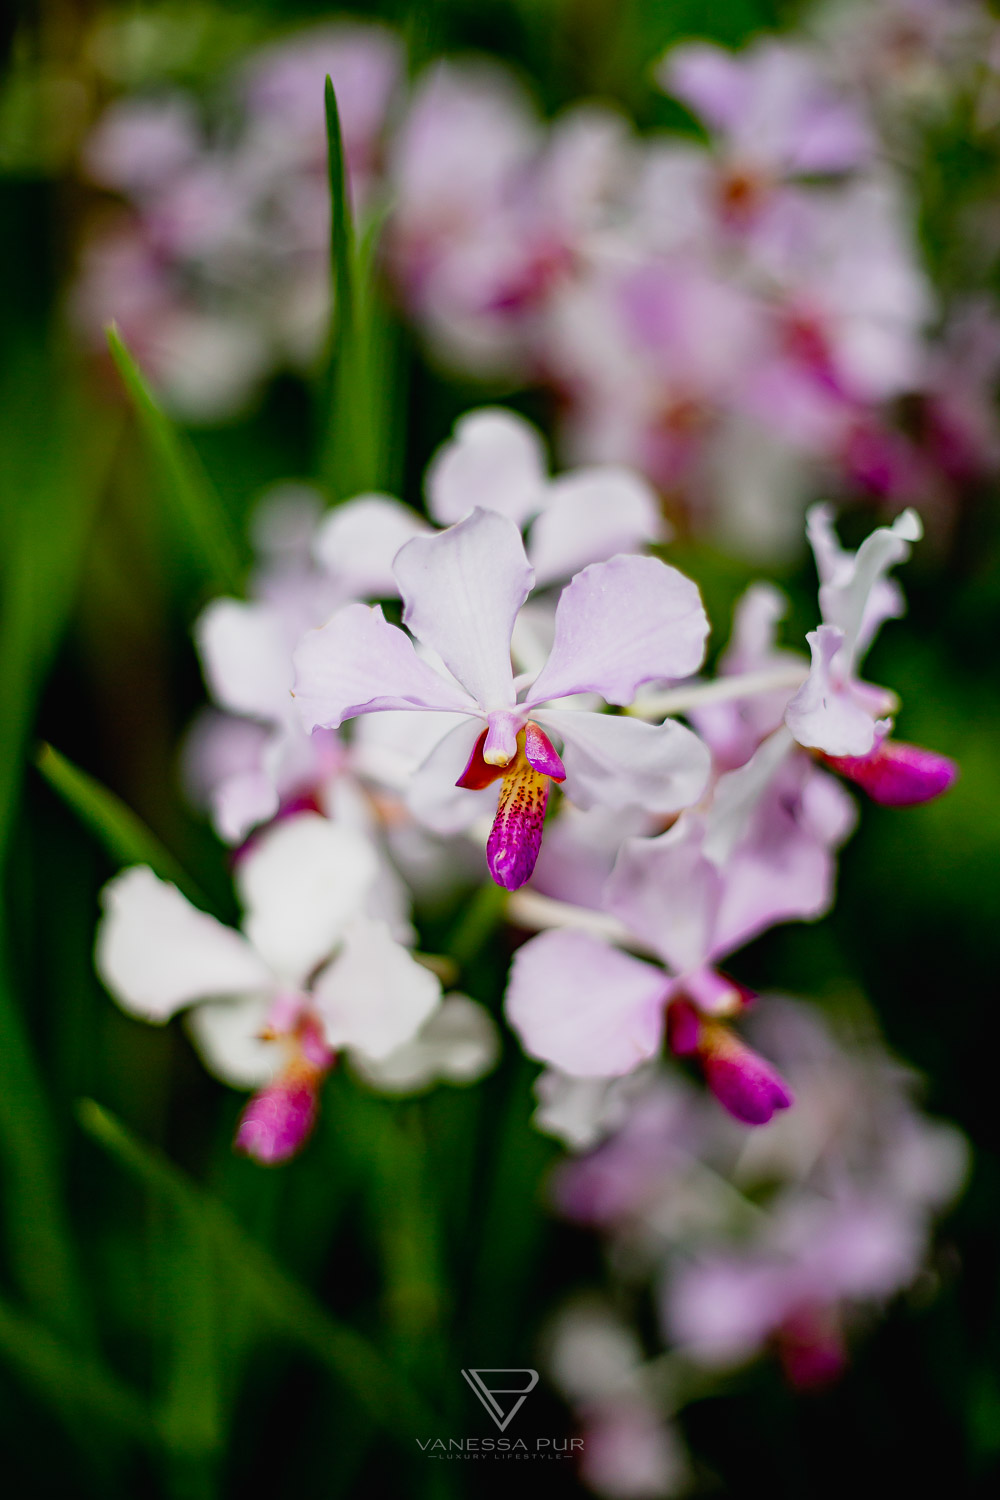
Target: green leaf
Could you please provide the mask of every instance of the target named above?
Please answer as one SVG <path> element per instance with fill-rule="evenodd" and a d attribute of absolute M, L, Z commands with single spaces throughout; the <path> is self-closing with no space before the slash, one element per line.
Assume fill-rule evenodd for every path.
<path fill-rule="evenodd" d="M 145 1442 L 154 1442 L 158 1436 L 151 1414 L 142 1400 L 101 1363 L 86 1357 L 60 1340 L 48 1330 L 0 1300 L 0 1350 L 7 1361 L 69 1424 L 75 1435 L 79 1416 L 95 1418 Z"/>
<path fill-rule="evenodd" d="M 36 758 L 38 769 L 52 787 L 105 848 L 113 860 L 124 865 L 142 864 L 150 866 L 160 877 L 174 883 L 199 905 L 208 906 L 206 899 L 169 852 L 134 812 L 112 792 L 49 745 L 43 743 Z"/>
<path fill-rule="evenodd" d="M 325 431 L 323 435 L 321 467 L 337 501 L 379 487 L 379 395 L 376 390 L 379 362 L 373 342 L 369 269 L 374 240 L 367 240 L 363 254 L 355 234 L 338 104 L 330 76 L 325 82 L 325 106 L 328 148 L 328 177 L 331 206 L 331 316 L 329 342 L 329 367 L 324 398 Z"/>
<path fill-rule="evenodd" d="M 3 971 L 3 956 L 0 952 L 0 1161 L 3 1165 L 4 1225 L 10 1268 L 27 1301 L 53 1326 L 75 1340 L 84 1340 L 90 1332 L 74 1261 L 71 1236 L 63 1215 L 62 1192 L 54 1129 L 43 1088 L 15 1000 Z"/>
<path fill-rule="evenodd" d="M 332 1318 L 306 1289 L 293 1280 L 272 1257 L 249 1237 L 225 1206 L 183 1175 L 168 1159 L 136 1138 L 114 1116 L 90 1099 L 80 1104 L 79 1117 L 85 1131 L 151 1192 L 164 1199 L 202 1228 L 212 1245 L 223 1270 L 253 1296 L 262 1314 L 326 1365 L 379 1426 L 409 1447 L 412 1435 L 433 1430 L 434 1414 L 419 1395 L 391 1368 L 375 1347 L 354 1330 Z"/>
<path fill-rule="evenodd" d="M 240 593 L 244 571 L 243 551 L 223 504 L 195 452 L 158 403 L 115 324 L 106 330 L 110 353 L 132 403 L 149 450 L 164 497 L 172 513 L 176 531 L 191 558 L 210 585 L 219 592 Z"/>

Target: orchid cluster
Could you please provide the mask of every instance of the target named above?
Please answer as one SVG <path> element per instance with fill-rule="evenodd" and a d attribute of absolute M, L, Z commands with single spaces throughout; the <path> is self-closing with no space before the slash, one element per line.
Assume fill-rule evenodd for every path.
<path fill-rule="evenodd" d="M 819 625 L 808 637 L 812 662 L 775 644 L 782 596 L 762 583 L 743 597 L 714 681 L 698 677 L 710 628 L 696 584 L 660 556 L 668 533 L 648 485 L 628 471 L 600 466 L 550 478 L 539 433 L 514 414 L 489 408 L 465 416 L 427 471 L 427 508 L 441 529 L 389 495 L 363 495 L 326 513 L 305 485 L 268 494 L 254 521 L 259 560 L 247 599 L 213 600 L 194 629 L 213 703 L 194 724 L 185 755 L 189 785 L 233 853 L 243 932 L 227 929 L 147 868 L 133 867 L 109 885 L 96 958 L 106 985 L 129 1012 L 158 1023 L 184 1008 L 206 1065 L 227 1083 L 253 1091 L 236 1143 L 261 1161 L 285 1160 L 306 1141 L 326 1074 L 342 1056 L 372 1087 L 403 1091 L 482 1076 L 498 1054 L 494 1024 L 476 1001 L 440 990 L 454 963 L 413 954 L 412 906 L 445 894 L 462 902 L 485 863 L 515 928 L 542 929 L 516 950 L 507 985 L 506 1018 L 527 1053 L 547 1066 L 538 1083 L 540 1126 L 587 1146 L 611 1126 L 663 1049 L 694 1062 L 723 1109 L 747 1126 L 762 1126 L 793 1104 L 793 1088 L 741 1033 L 753 995 L 719 966 L 737 949 L 776 922 L 820 916 L 832 903 L 836 851 L 852 829 L 856 809 L 844 781 L 891 807 L 921 803 L 945 791 L 957 774 L 950 760 L 892 737 L 893 694 L 860 679 L 860 661 L 881 624 L 904 608 L 891 572 L 921 533 L 914 511 L 873 532 L 855 554 L 841 548 L 826 508 L 811 511 L 808 528 L 820 576 Z"/>
<path fill-rule="evenodd" d="M 959 1192 L 967 1166 L 966 1143 L 955 1127 L 926 1119 L 912 1104 L 912 1079 L 887 1055 L 868 1024 L 834 1025 L 812 1006 L 770 996 L 753 1016 L 754 1038 L 778 1059 L 797 1091 L 797 1110 L 749 1137 L 715 1110 L 674 1070 L 653 1068 L 644 1077 L 613 1135 L 595 1150 L 558 1168 L 551 1188 L 560 1213 L 601 1235 L 619 1293 L 617 1303 L 596 1295 L 567 1304 L 549 1330 L 549 1367 L 585 1433 L 583 1478 L 599 1495 L 650 1500 L 686 1493 L 696 1477 L 673 1419 L 686 1403 L 723 1382 L 736 1382 L 743 1367 L 766 1351 L 777 1357 L 787 1380 L 800 1392 L 825 1388 L 843 1372 L 851 1341 L 881 1305 L 916 1282 L 924 1265 L 932 1219 Z M 651 1300 L 656 1334 L 651 1351 L 635 1326 L 637 1309 Z"/>
<path fill-rule="evenodd" d="M 115 317 L 177 412 L 211 421 L 240 409 L 276 367 L 308 368 L 320 349 L 327 313 L 322 76 L 330 72 L 338 95 L 355 206 L 363 214 L 386 208 L 381 257 L 388 284 L 440 363 L 485 381 L 542 385 L 558 399 L 564 453 L 572 463 L 623 463 L 645 474 L 685 523 L 761 558 L 795 546 L 807 497 L 821 485 L 935 510 L 956 488 L 996 467 L 1000 444 L 988 398 L 1000 364 L 1000 320 L 990 304 L 950 309 L 945 324 L 921 265 L 900 157 L 898 97 L 962 87 L 997 49 L 995 27 L 977 4 L 882 0 L 817 18 L 815 39 L 764 39 L 738 55 L 704 42 L 674 46 L 656 67 L 656 81 L 700 122 L 705 136 L 639 135 L 609 106 L 579 105 L 546 125 L 517 79 L 497 63 L 445 59 L 403 88 L 401 46 L 387 29 L 354 23 L 303 34 L 256 55 L 234 78 L 214 129 L 200 119 L 194 100 L 175 95 L 113 103 L 95 129 L 84 156 L 90 178 L 111 193 L 84 249 L 75 302 L 78 318 L 94 332 Z"/>

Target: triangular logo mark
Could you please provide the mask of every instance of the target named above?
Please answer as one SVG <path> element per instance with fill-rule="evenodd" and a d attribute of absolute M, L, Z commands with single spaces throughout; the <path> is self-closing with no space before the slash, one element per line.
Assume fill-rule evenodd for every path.
<path fill-rule="evenodd" d="M 501 1432 L 505 1430 L 539 1380 L 538 1371 L 531 1369 L 506 1369 L 484 1368 L 480 1369 L 463 1369 L 462 1374 L 493 1419 Z M 517 1398 L 510 1403 L 505 1400 L 508 1395 Z"/>

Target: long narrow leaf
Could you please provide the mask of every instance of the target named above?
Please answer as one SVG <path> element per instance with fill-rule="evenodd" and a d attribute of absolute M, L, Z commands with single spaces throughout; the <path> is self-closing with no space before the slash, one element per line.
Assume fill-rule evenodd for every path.
<path fill-rule="evenodd" d="M 112 792 L 49 745 L 43 744 L 38 752 L 36 763 L 41 774 L 84 824 L 97 838 L 114 860 L 123 864 L 148 864 L 158 875 L 176 884 L 201 906 L 208 904 L 195 884 L 142 820 Z"/>
<path fill-rule="evenodd" d="M 54 1128 L 15 999 L 5 977 L 5 955 L 0 941 L 0 1162 L 3 1168 L 4 1200 L 4 1224 L 10 1268 L 27 1301 L 53 1327 L 75 1340 L 85 1340 L 90 1330 L 74 1261 L 71 1236 L 64 1216 Z"/>
<path fill-rule="evenodd" d="M 136 413 L 154 463 L 154 469 L 172 513 L 176 530 L 190 557 L 213 587 L 224 592 L 240 592 L 243 572 L 242 551 L 221 500 L 193 449 L 160 406 L 117 328 L 112 324 L 106 333 L 110 352 Z"/>
<path fill-rule="evenodd" d="M 268 1253 L 250 1239 L 226 1207 L 189 1180 L 161 1154 L 138 1140 L 112 1115 L 91 1100 L 82 1101 L 78 1115 L 85 1131 L 146 1187 L 204 1226 L 226 1271 L 239 1278 L 271 1321 L 312 1353 L 329 1368 L 380 1426 L 407 1442 L 412 1434 L 433 1429 L 434 1415 L 417 1393 L 402 1380 L 369 1342 L 352 1329 L 333 1319 L 308 1291 L 290 1278 Z"/>
<path fill-rule="evenodd" d="M 363 282 L 351 205 L 340 118 L 334 89 L 329 75 L 324 86 L 328 152 L 328 174 L 331 208 L 330 264 L 331 272 L 331 316 L 329 346 L 329 369 L 324 405 L 325 428 L 322 446 L 321 467 L 337 501 L 378 486 L 377 424 L 374 415 L 373 368 Z"/>
<path fill-rule="evenodd" d="M 8 1363 L 76 1430 L 76 1418 L 81 1415 L 110 1424 L 123 1432 L 146 1442 L 156 1442 L 157 1433 L 151 1414 L 141 1398 L 97 1361 L 82 1356 L 43 1327 L 0 1300 L 0 1352 Z"/>

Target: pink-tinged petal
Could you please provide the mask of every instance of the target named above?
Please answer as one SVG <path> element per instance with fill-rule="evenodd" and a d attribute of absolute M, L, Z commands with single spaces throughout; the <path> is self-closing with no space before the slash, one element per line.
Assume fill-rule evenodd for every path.
<path fill-rule="evenodd" d="M 699 1049 L 702 1027 L 701 1017 L 697 1009 L 690 1001 L 683 998 L 678 998 L 671 1001 L 667 1011 L 667 1044 L 672 1055 L 679 1057 L 694 1056 Z"/>
<path fill-rule="evenodd" d="M 672 48 L 657 68 L 657 79 L 663 89 L 684 102 L 710 126 L 727 131 L 736 127 L 746 111 L 749 92 L 749 76 L 745 67 L 734 55 L 714 44 L 694 42 Z"/>
<path fill-rule="evenodd" d="M 612 1077 L 628 1073 L 658 1052 L 662 1038 L 664 1001 L 669 982 L 663 972 L 581 932 L 548 931 L 527 942 L 513 957 L 505 1004 L 506 1016 L 528 1054 L 574 1077 Z"/>
<path fill-rule="evenodd" d="M 943 794 L 955 783 L 960 770 L 954 761 L 933 751 L 884 737 L 867 756 L 824 756 L 826 763 L 835 771 L 863 789 L 874 801 L 882 805 L 900 807 L 920 805 Z"/>
<path fill-rule="evenodd" d="M 213 824 L 221 838 L 231 845 L 240 844 L 255 827 L 268 821 L 277 814 L 280 804 L 279 794 L 272 778 L 261 769 L 232 776 L 218 786 L 212 799 Z"/>
<path fill-rule="evenodd" d="M 442 525 L 450 525 L 464 518 L 474 507 L 499 512 L 521 527 L 540 508 L 547 477 L 547 460 L 539 432 L 524 419 L 502 408 L 486 408 L 464 415 L 455 425 L 453 437 L 439 448 L 428 469 L 425 484 L 429 514 Z"/>
<path fill-rule="evenodd" d="M 271 1084 L 253 1096 L 241 1115 L 233 1148 L 262 1165 L 278 1165 L 292 1158 L 305 1144 L 312 1132 L 318 1115 L 319 1095 L 323 1074 L 307 1065 L 294 1064 Z"/>
<path fill-rule="evenodd" d="M 557 782 L 564 782 L 566 773 L 563 763 L 546 734 L 534 723 L 529 721 L 525 727 L 525 756 L 528 762 L 536 771 Z"/>
<path fill-rule="evenodd" d="M 427 710 L 441 712 L 471 712 L 475 706 L 461 690 L 421 661 L 406 633 L 385 621 L 381 608 L 352 603 L 337 613 L 321 628 L 307 632 L 294 652 L 295 696 L 307 731 L 318 727 L 337 728 L 345 720 L 360 714 L 389 710 Z"/>
<path fill-rule="evenodd" d="M 723 876 L 716 865 L 705 857 L 702 850 L 703 821 L 688 815 L 665 834 L 653 839 L 632 838 L 623 845 L 605 891 L 607 907 L 637 937 L 680 973 L 701 968 L 711 958 L 719 906 L 724 888 Z"/>
<path fill-rule="evenodd" d="M 888 571 L 908 558 L 912 544 L 922 537 L 922 525 L 916 512 L 908 509 L 896 518 L 890 527 L 877 527 L 853 554 L 841 548 L 833 528 L 830 508 L 821 505 L 811 508 L 807 521 L 807 535 L 814 552 L 820 580 L 819 600 L 824 624 L 837 627 L 844 632 L 843 669 L 850 675 L 884 621 L 903 614 L 905 606 L 899 586 L 887 577 Z"/>
<path fill-rule="evenodd" d="M 550 779 L 533 768 L 522 753 L 506 771 L 501 784 L 496 815 L 487 842 L 487 863 L 494 881 L 500 886 L 511 891 L 519 889 L 531 877 L 540 849 L 550 785 Z"/>
<path fill-rule="evenodd" d="M 441 983 L 430 970 L 417 963 L 408 950 L 395 941 L 386 923 L 359 919 L 349 925 L 339 954 L 318 976 L 313 986 L 314 1004 L 327 1044 L 336 1050 L 346 1048 L 378 1062 L 410 1041 L 441 1002 Z"/>
<path fill-rule="evenodd" d="M 364 834 L 311 812 L 303 812 L 276 824 L 263 833 L 237 868 L 237 887 L 246 912 L 244 931 L 275 973 L 294 985 L 302 985 L 316 965 L 329 957 L 348 923 L 364 907 L 379 870 L 376 853 Z"/>
<path fill-rule="evenodd" d="M 647 681 L 682 678 L 694 672 L 702 660 L 709 627 L 696 584 L 674 569 L 654 558 L 620 557 L 588 566 L 563 590 L 556 609 L 554 648 L 529 693 L 530 705 L 583 692 L 598 692 L 611 704 L 630 704 L 639 685 Z"/>
<path fill-rule="evenodd" d="M 397 588 L 392 566 L 396 554 L 407 541 L 427 531 L 426 522 L 409 507 L 387 496 L 365 495 L 342 504 L 331 511 L 318 529 L 313 549 L 316 559 L 347 593 L 359 597 L 387 598 L 396 595 Z"/>
<path fill-rule="evenodd" d="M 716 1023 L 709 1023 L 703 1029 L 700 1053 L 701 1063 L 707 1085 L 720 1104 L 736 1119 L 747 1125 L 763 1125 L 770 1121 L 775 1113 L 790 1107 L 795 1102 L 791 1090 L 773 1067 L 726 1028 Z"/>
<path fill-rule="evenodd" d="M 273 989 L 275 979 L 266 964 L 244 937 L 191 905 L 175 886 L 159 879 L 148 867 L 138 866 L 124 871 L 107 885 L 101 895 L 105 911 L 96 935 L 95 964 L 103 982 L 122 1008 L 151 1022 L 164 1022 L 179 1009 L 201 999 Z"/>
<path fill-rule="evenodd" d="M 608 466 L 581 469 L 559 477 L 547 487 L 544 507 L 532 526 L 527 550 L 539 587 L 568 578 L 591 563 L 607 560 L 616 555 L 640 551 L 651 542 L 666 540 L 670 532 L 661 514 L 655 492 L 645 479 L 628 469 Z"/>
<path fill-rule="evenodd" d="M 293 673 L 289 644 L 279 614 L 268 605 L 223 598 L 216 600 L 203 611 L 194 627 L 194 633 L 208 689 L 217 703 L 232 712 L 268 721 L 283 721 L 293 713 L 293 706 L 290 694 Z"/>
<path fill-rule="evenodd" d="M 706 787 L 711 768 L 711 753 L 697 735 L 673 719 L 656 726 L 636 719 L 582 710 L 537 710 L 533 716 L 562 739 L 567 796 L 583 809 L 599 806 L 621 809 L 641 807 L 650 813 L 673 813 L 696 802 Z"/>
<path fill-rule="evenodd" d="M 806 636 L 812 655 L 812 664 L 806 681 L 791 700 L 785 712 L 785 723 L 799 744 L 822 751 L 831 756 L 865 756 L 872 749 L 876 736 L 876 722 L 866 710 L 857 703 L 843 680 L 844 663 L 841 655 L 845 637 L 841 629 L 826 624 Z"/>
<path fill-rule="evenodd" d="M 414 538 L 399 553 L 393 567 L 404 603 L 403 620 L 415 636 L 439 656 L 447 668 L 487 713 L 513 707 L 515 698 L 510 653 L 511 638 L 517 613 L 531 590 L 533 579 L 518 528 L 504 515 L 476 508 L 467 518 L 435 536 Z"/>

